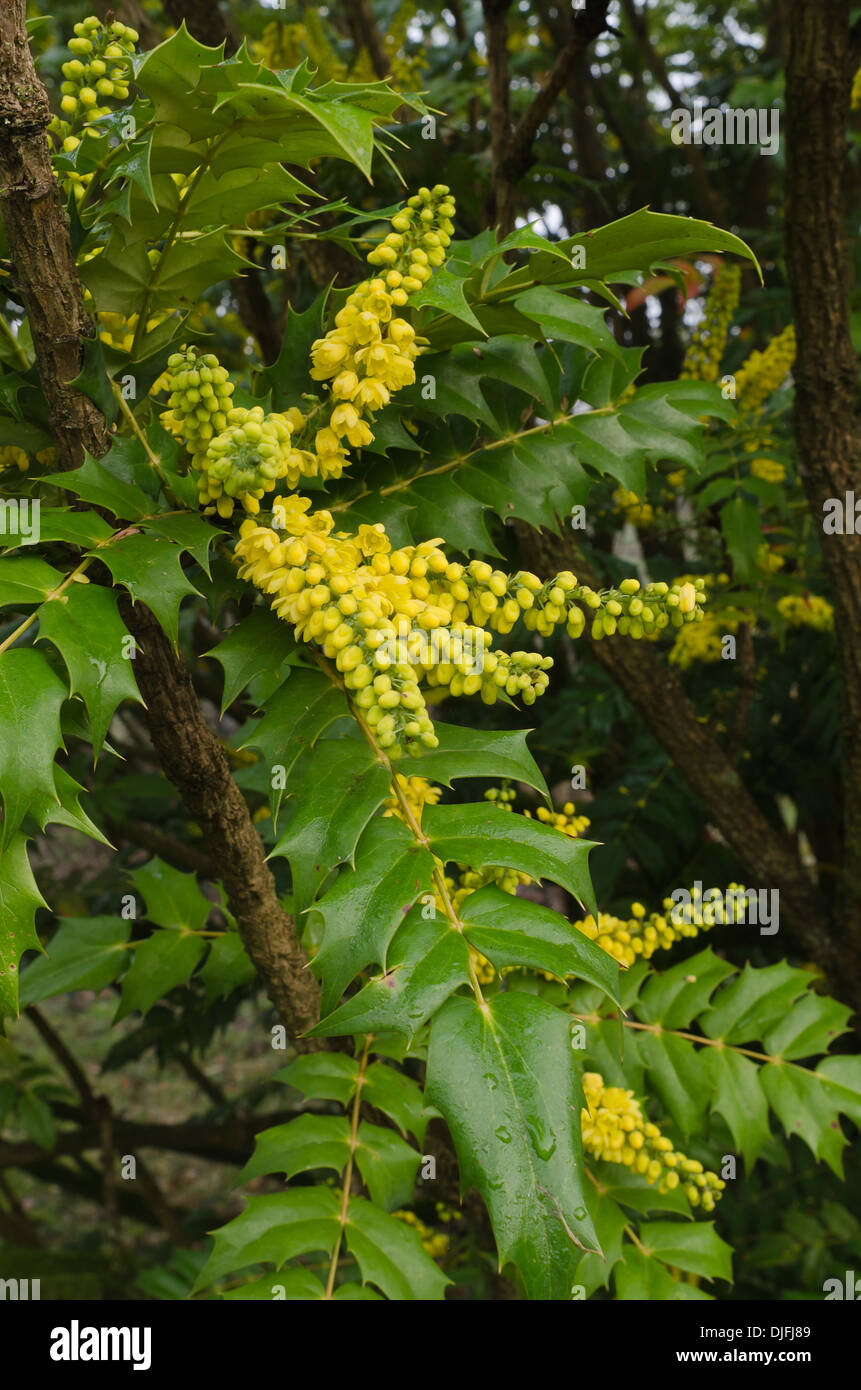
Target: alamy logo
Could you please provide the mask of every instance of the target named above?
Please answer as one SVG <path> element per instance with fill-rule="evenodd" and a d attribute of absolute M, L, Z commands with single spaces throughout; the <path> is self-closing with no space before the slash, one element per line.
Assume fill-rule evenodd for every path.
<path fill-rule="evenodd" d="M 775 156 L 779 147 L 779 110 L 774 107 L 742 109 L 736 108 L 708 107 L 704 99 L 696 98 L 693 112 L 686 108 L 675 108 L 671 114 L 671 138 L 675 144 L 733 145 L 758 144 L 763 154 Z"/>
<path fill-rule="evenodd" d="M 40 1300 L 40 1280 L 16 1279 L 0 1279 L 0 1300 Z"/>
<path fill-rule="evenodd" d="M 51 1333 L 50 1358 L 56 1361 L 132 1361 L 134 1370 L 149 1370 L 151 1363 L 151 1328 L 145 1328 L 80 1326 L 78 1320 L 73 1319 L 69 1327 L 55 1327 Z"/>
<path fill-rule="evenodd" d="M 23 498 L 0 499 L 0 536 L 21 536 L 21 545 L 36 544 L 40 538 L 40 501 Z"/>
<path fill-rule="evenodd" d="M 702 894 L 702 881 L 696 881 L 692 892 L 686 889 L 675 889 L 670 896 L 674 905 L 668 914 L 673 925 L 690 925 L 699 919 L 708 925 L 723 923 L 759 924 L 760 935 L 774 935 L 779 929 L 779 890 L 754 889 L 732 886 L 725 891 L 713 887 Z"/>
<path fill-rule="evenodd" d="M 861 1278 L 856 1280 L 854 1271 L 847 1270 L 843 1281 L 835 1277 L 824 1280 L 823 1289 L 825 1296 L 825 1301 L 836 1300 L 856 1301 L 861 1300 Z"/>

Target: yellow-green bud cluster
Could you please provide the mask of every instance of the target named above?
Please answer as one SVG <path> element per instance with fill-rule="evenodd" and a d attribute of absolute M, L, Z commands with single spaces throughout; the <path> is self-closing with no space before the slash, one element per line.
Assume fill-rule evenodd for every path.
<path fill-rule="evenodd" d="M 725 1187 L 725 1182 L 715 1173 L 705 1169 L 702 1163 L 675 1150 L 672 1141 L 662 1134 L 658 1126 L 646 1120 L 632 1090 L 607 1086 L 599 1073 L 585 1072 L 582 1077 L 585 1103 L 581 1113 L 581 1127 L 584 1150 L 599 1160 L 629 1167 L 664 1193 L 680 1187 L 692 1206 L 701 1206 L 706 1213 L 713 1210 Z"/>
<path fill-rule="evenodd" d="M 67 45 L 72 57 L 62 65 L 63 81 L 61 85 L 60 115 L 53 118 L 48 128 L 59 138 L 63 152 L 72 153 L 80 143 L 80 136 L 100 134 L 94 124 L 100 117 L 110 114 L 110 107 L 102 103 L 110 99 L 125 100 L 129 95 L 129 59 L 138 40 L 138 31 L 116 20 L 106 25 L 97 17 L 91 16 L 74 25 L 74 36 Z M 73 189 L 75 198 L 80 202 L 93 175 L 68 171 L 63 177 L 65 184 Z"/>
<path fill-rule="evenodd" d="M 750 354 L 744 365 L 736 374 L 736 393 L 739 412 L 745 417 L 755 416 L 762 408 L 769 396 L 781 386 L 794 362 L 796 353 L 796 342 L 794 325 L 790 325 L 774 338 L 763 352 L 757 350 Z"/>
<path fill-rule="evenodd" d="M 638 528 L 646 528 L 654 522 L 654 509 L 648 501 L 641 500 L 636 493 L 622 488 L 618 488 L 613 492 L 612 499 L 617 509 L 623 513 L 626 521 Z"/>
<path fill-rule="evenodd" d="M 669 585 L 663 582 L 649 583 L 643 588 L 637 579 L 625 579 L 618 588 L 599 592 L 579 583 L 573 574 L 565 571 L 544 582 L 531 572 L 519 571 L 510 576 L 482 561 L 472 561 L 466 566 L 448 565 L 444 576 L 451 595 L 455 598 L 454 619 L 470 616 L 474 624 L 505 634 L 522 618 L 527 628 L 549 637 L 556 626 L 564 625 L 569 636 L 576 639 L 583 633 L 589 613 L 592 617 L 590 633 L 595 640 L 618 632 L 635 638 L 653 635 L 666 626 L 681 627 L 684 623 L 703 620 L 701 605 L 707 599 L 703 579 Z M 441 604 L 446 598 L 434 595 Z"/>
<path fill-rule="evenodd" d="M 212 439 L 203 450 L 193 455 L 192 466 L 202 474 L 198 482 L 201 505 L 214 505 L 219 515 L 229 517 L 232 513 L 235 499 L 239 499 L 247 512 L 257 513 L 260 499 L 290 472 L 290 447 L 293 424 L 288 414 L 264 413 L 262 407 L 233 407 L 227 411 L 227 427 Z"/>
<path fill-rule="evenodd" d="M 739 301 L 741 274 L 739 265 L 722 265 L 716 270 L 706 304 L 704 316 L 693 332 L 680 375 L 682 379 L 696 379 L 713 383 L 717 380 L 730 326 Z"/>
<path fill-rule="evenodd" d="M 163 389 L 169 392 L 170 409 L 161 414 L 161 422 L 174 436 L 182 440 L 192 455 L 204 451 L 211 440 L 226 429 L 234 388 L 225 369 L 213 354 L 198 354 L 197 349 L 192 346 L 170 355 L 166 371 L 155 385 L 154 390 Z"/>
<path fill-rule="evenodd" d="M 418 292 L 430 278 L 434 268 L 442 266 L 454 229 L 455 206 L 448 187 L 440 184 L 431 189 L 422 187 L 392 219 L 392 230 L 367 257 L 369 264 L 380 267 L 385 275 L 386 286 L 397 296 L 395 304 L 404 304 L 409 294 Z"/>

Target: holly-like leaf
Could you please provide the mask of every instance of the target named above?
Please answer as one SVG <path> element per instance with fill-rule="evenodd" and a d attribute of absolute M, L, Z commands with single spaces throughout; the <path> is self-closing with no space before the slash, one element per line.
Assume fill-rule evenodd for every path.
<path fill-rule="evenodd" d="M 627 1244 L 624 1247 L 624 1260 L 615 1266 L 614 1277 L 616 1296 L 619 1301 L 683 1301 L 693 1299 L 701 1300 L 710 1299 L 710 1295 L 693 1285 L 673 1277 L 659 1260 L 643 1254 L 639 1249 Z"/>
<path fill-rule="evenodd" d="M 60 709 L 68 694 L 66 686 L 51 669 L 42 653 L 31 648 L 12 648 L 0 655 L 0 782 L 4 811 L 1 844 L 7 846 L 29 810 L 40 797 L 57 802 L 54 777 L 54 757 L 62 742 L 60 723 Z"/>
<path fill-rule="evenodd" d="M 274 823 L 285 793 L 286 782 L 301 754 L 314 746 L 321 733 L 337 719 L 348 714 L 348 707 L 344 695 L 319 671 L 298 669 L 289 673 L 289 678 L 266 701 L 263 718 L 254 726 L 249 726 L 240 748 L 255 747 L 260 749 L 272 773 L 279 772 L 279 776 L 271 779 L 270 802 Z M 221 651 L 224 646 L 222 642 L 215 651 Z M 287 624 L 279 624 L 288 632 Z"/>
<path fill-rule="evenodd" d="M 131 932 L 131 923 L 118 917 L 102 917 L 81 919 L 63 918 L 44 955 L 26 967 L 21 976 L 20 991 L 22 1008 L 74 990 L 88 989 L 97 992 L 113 982 L 124 969 L 129 959 L 128 944 Z"/>
<path fill-rule="evenodd" d="M 645 1248 L 645 1254 L 672 1266 L 708 1279 L 732 1280 L 731 1247 L 719 1237 L 712 1222 L 699 1220 L 692 1223 L 666 1221 L 641 1224 L 638 1237 Z"/>
<path fill-rule="evenodd" d="M 95 460 L 87 454 L 80 468 L 65 472 L 51 475 L 50 481 L 53 485 L 73 493 L 83 500 L 108 510 L 116 517 L 129 521 L 137 521 L 153 508 L 151 500 L 136 484 L 127 482 L 112 472 L 110 466 L 111 455 L 107 454 L 103 460 Z"/>
<path fill-rule="evenodd" d="M 729 1048 L 709 1048 L 706 1062 L 710 1079 L 715 1089 L 710 1108 L 723 1116 L 744 1159 L 748 1174 L 771 1135 L 768 1117 L 768 1105 L 760 1082 L 759 1071 L 755 1063 Z"/>
<path fill-rule="evenodd" d="M 155 857 L 131 875 L 136 890 L 143 896 L 146 906 L 146 917 L 152 922 L 166 929 L 195 932 L 203 929 L 214 906 L 202 893 L 194 874 L 182 872 Z"/>
<path fill-rule="evenodd" d="M 200 593 L 187 579 L 181 565 L 181 549 L 176 544 L 153 535 L 132 534 L 99 548 L 99 557 L 109 568 L 115 582 L 125 586 L 133 600 L 145 602 L 173 642 L 177 641 L 179 609 L 183 597 Z"/>
<path fill-rule="evenodd" d="M 479 335 L 486 337 L 485 332 L 466 299 L 463 280 L 446 268 L 438 268 L 424 287 L 411 298 L 411 303 L 414 308 L 429 307 L 441 310 L 452 317 L 465 323 L 476 330 Z"/>
<path fill-rule="evenodd" d="M 48 906 L 38 889 L 29 862 L 26 836 L 17 833 L 0 853 L 0 920 L 2 927 L 0 934 L 0 1014 L 18 1015 L 18 961 L 27 950 L 42 950 L 35 928 L 35 913 L 37 908 Z"/>
<path fill-rule="evenodd" d="M 318 744 L 303 779 L 292 778 L 286 793 L 296 797 L 297 807 L 290 824 L 271 852 L 272 856 L 285 856 L 290 860 L 297 911 L 304 911 L 329 873 L 344 861 L 352 862 L 359 839 L 368 822 L 390 791 L 389 774 L 367 745 L 344 740 L 329 740 Z"/>
<path fill-rule="evenodd" d="M 135 947 L 134 960 L 122 981 L 122 996 L 115 1021 L 119 1021 L 133 1011 L 138 1009 L 144 1017 L 156 1002 L 176 986 L 187 982 L 204 952 L 207 944 L 203 938 L 189 933 L 160 930 Z"/>
<path fill-rule="evenodd" d="M 81 695 L 90 716 L 94 754 L 97 758 L 115 710 L 122 701 L 127 699 L 140 703 L 140 696 L 133 676 L 128 633 L 117 611 L 116 596 L 108 589 L 92 584 L 72 586 L 65 594 L 44 604 L 39 615 L 39 638 L 49 640 L 57 647 L 69 671 L 71 693 Z"/>
<path fill-rule="evenodd" d="M 583 346 L 600 355 L 620 356 L 622 350 L 609 331 L 605 319 L 606 310 L 594 307 L 579 299 L 574 299 L 542 285 L 518 295 L 514 302 L 518 311 L 534 321 L 546 338 L 574 343 Z"/>
<path fill-rule="evenodd" d="M 192 1293 L 200 1291 L 224 1276 L 260 1263 L 274 1264 L 278 1270 L 291 1258 L 313 1252 L 331 1253 L 340 1230 L 339 1215 L 340 1197 L 329 1187 L 319 1185 L 293 1189 L 283 1193 L 249 1198 L 247 1208 L 215 1233 L 213 1249 L 207 1262 L 195 1282 Z"/>
<path fill-rule="evenodd" d="M 40 506 L 37 523 L 35 514 L 28 514 L 25 526 L 21 527 L 20 514 L 14 526 L 8 516 L 6 530 L 2 537 L 2 549 L 8 550 L 41 542 L 60 541 L 84 548 L 91 548 L 112 535 L 112 527 L 95 511 L 74 511 L 58 507 L 51 508 Z"/>
<path fill-rule="evenodd" d="M 529 967 L 549 972 L 564 980 L 573 976 L 598 986 L 611 1000 L 618 1003 L 619 966 L 609 955 L 559 914 L 544 906 L 510 894 L 491 884 L 468 897 L 461 904 L 459 914 L 464 924 L 464 933 L 471 944 L 499 970 L 508 966 Z"/>
<path fill-rule="evenodd" d="M 478 730 L 436 722 L 433 729 L 440 743 L 437 748 L 425 751 L 417 758 L 406 757 L 398 761 L 398 769 L 404 776 L 422 776 L 428 780 L 450 786 L 456 777 L 509 778 L 523 783 L 548 797 L 546 782 L 526 745 L 528 730 L 504 731 Z"/>
<path fill-rule="evenodd" d="M 358 1127 L 356 1149 L 351 1148 L 351 1121 L 346 1117 L 305 1114 L 283 1125 L 266 1130 L 257 1136 L 255 1151 L 237 1180 L 237 1186 L 263 1174 L 284 1173 L 288 1179 L 299 1173 L 319 1168 L 332 1169 L 339 1175 L 343 1172 L 352 1151 L 362 1176 L 375 1202 L 387 1211 L 411 1201 L 420 1155 L 392 1130 L 363 1122 Z"/>
<path fill-rule="evenodd" d="M 297 650 L 296 639 L 289 625 L 281 621 L 268 609 L 255 609 L 252 613 L 234 626 L 220 642 L 204 655 L 220 662 L 224 671 L 224 686 L 221 710 L 222 715 L 255 677 L 265 672 L 277 675 L 283 665 Z M 296 686 L 292 684 L 290 690 L 285 690 L 287 710 L 295 712 Z M 304 675 L 315 675 L 315 673 L 296 672 L 296 679 L 301 680 Z M 324 677 L 326 689 L 338 693 Z M 271 716 L 273 696 L 268 703 Z"/>
<path fill-rule="evenodd" d="M 63 574 L 37 556 L 4 557 L 0 561 L 0 607 L 6 606 L 23 607 L 41 603 L 63 580 Z"/>
<path fill-rule="evenodd" d="M 200 972 L 200 978 L 205 983 L 207 1008 L 217 999 L 227 997 L 236 989 L 249 984 L 256 978 L 256 970 L 247 953 L 238 932 L 232 930 L 221 933 L 212 941 L 209 954 Z"/>
<path fill-rule="evenodd" d="M 469 982 L 469 954 L 463 934 L 453 929 L 447 918 L 436 913 L 426 921 L 424 907 L 416 906 L 408 914 L 390 942 L 386 955 L 386 969 L 312 1029 L 308 1036 L 337 1036 L 396 1030 L 411 1038 L 422 1025 L 459 986 Z"/>
<path fill-rule="evenodd" d="M 425 1252 L 418 1233 L 359 1196 L 350 1200 L 345 1233 L 347 1247 L 358 1263 L 364 1281 L 374 1284 L 392 1301 L 435 1301 L 443 1299 L 445 1286 L 450 1283 Z"/>
<path fill-rule="evenodd" d="M 416 843 L 411 833 L 396 817 L 375 822 L 361 838 L 355 869 L 344 872 L 314 908 L 323 918 L 324 932 L 323 941 L 313 961 L 314 971 L 322 978 L 322 1009 L 325 1014 L 332 1009 L 349 983 L 362 968 L 373 961 L 386 968 L 389 943 L 419 895 L 429 892 L 433 867 L 432 855 Z"/>
<path fill-rule="evenodd" d="M 296 1088 L 308 1099 L 335 1100 L 346 1107 L 355 1090 L 358 1067 L 356 1059 L 343 1053 L 320 1052 L 298 1056 L 275 1074 L 275 1079 Z"/>
<path fill-rule="evenodd" d="M 425 1113 L 424 1098 L 419 1085 L 404 1073 L 382 1062 L 375 1062 L 366 1068 L 362 1098 L 393 1120 L 402 1134 L 412 1133 L 419 1144 L 423 1143 L 425 1132 L 430 1116 Z"/>
<path fill-rule="evenodd" d="M 458 1152 L 463 1190 L 476 1186 L 487 1204 L 497 1241 L 500 1269 L 512 1262 L 521 1273 L 530 1299 L 568 1299 L 581 1249 L 597 1249 L 596 1234 L 584 1200 L 584 1178 L 579 1123 L 583 1095 L 573 1062 L 567 1016 L 534 995 L 507 993 L 482 1003 L 461 997 L 450 999 L 432 1020 L 426 1096 L 444 1115 Z"/>
<path fill-rule="evenodd" d="M 515 813 L 506 812 L 486 802 L 472 805 L 426 806 L 423 812 L 423 829 L 431 843 L 433 851 L 443 862 L 466 864 L 477 870 L 492 866 L 510 867 L 529 874 L 536 879 L 550 879 L 564 888 L 596 916 L 597 909 L 587 863 L 593 842 L 569 837 L 542 823 Z"/>

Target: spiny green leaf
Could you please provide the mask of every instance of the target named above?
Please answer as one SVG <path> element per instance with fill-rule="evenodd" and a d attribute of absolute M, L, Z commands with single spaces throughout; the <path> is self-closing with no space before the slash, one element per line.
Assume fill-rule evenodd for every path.
<path fill-rule="evenodd" d="M 355 869 L 345 871 L 315 907 L 323 918 L 324 932 L 323 941 L 313 961 L 314 970 L 322 979 L 322 1010 L 327 1013 L 334 1007 L 347 985 L 364 966 L 374 962 L 386 967 L 389 943 L 419 895 L 429 892 L 434 864 L 431 854 L 416 843 L 408 828 L 395 817 L 375 822 L 362 837 L 358 850 Z"/>
<path fill-rule="evenodd" d="M 715 1090 L 710 1107 L 723 1116 L 744 1159 L 746 1172 L 750 1173 L 757 1158 L 770 1137 L 767 1102 L 760 1082 L 759 1069 L 751 1060 L 730 1049 L 708 1048 L 706 1062 L 709 1078 Z"/>
<path fill-rule="evenodd" d="M 476 1186 L 488 1205 L 498 1247 L 500 1268 L 511 1262 L 519 1269 L 531 1299 L 568 1299 L 580 1249 L 596 1247 L 596 1235 L 585 1205 L 579 1118 L 583 1102 L 580 1081 L 572 1060 L 567 1016 L 542 1000 L 525 994 L 497 994 L 485 1004 L 461 997 L 449 999 L 432 1021 L 426 1098 L 442 1111 L 457 1146 L 463 1190 Z"/>
<path fill-rule="evenodd" d="M 376 1284 L 391 1301 L 442 1301 L 448 1280 L 424 1251 L 418 1233 L 362 1198 L 352 1198 L 349 1204 L 345 1235 L 347 1246 L 358 1262 L 364 1281 Z"/>
<path fill-rule="evenodd" d="M 238 931 L 224 931 L 212 941 L 208 957 L 200 972 L 200 979 L 204 982 L 206 990 L 206 1003 L 208 1008 L 216 999 L 227 997 L 236 989 L 249 984 L 256 978 L 256 969 L 248 956 Z"/>
<path fill-rule="evenodd" d="M 791 967 L 785 961 L 757 970 L 747 962 L 741 975 L 718 992 L 712 1006 L 699 1022 L 709 1038 L 719 1038 L 729 1044 L 739 1044 L 762 1038 L 773 1024 L 784 1017 L 788 1009 L 810 984 L 810 973 Z"/>
<path fill-rule="evenodd" d="M 764 1049 L 771 1055 L 786 1061 L 819 1055 L 828 1050 L 834 1040 L 847 1031 L 848 1020 L 852 1015 L 852 1010 L 830 998 L 823 998 L 809 993 L 794 1004 L 763 1038 Z"/>
<path fill-rule="evenodd" d="M 403 1134 L 413 1133 L 419 1144 L 423 1143 L 425 1131 L 430 1117 L 424 1113 L 424 1097 L 418 1084 L 402 1072 L 382 1062 L 375 1062 L 366 1068 L 362 1098 L 392 1119 Z"/>
<path fill-rule="evenodd" d="M 39 639 L 47 639 L 57 647 L 69 671 L 71 693 L 80 695 L 88 710 L 92 730 L 94 754 L 97 758 L 115 710 L 122 701 L 128 699 L 140 703 L 140 697 L 132 670 L 130 639 L 117 611 L 116 596 L 108 589 L 92 584 L 73 586 L 63 595 L 44 604 L 39 615 Z"/>
<path fill-rule="evenodd" d="M 200 1291 L 224 1276 L 259 1263 L 271 1263 L 279 1270 L 287 1260 L 303 1254 L 319 1251 L 331 1254 L 340 1229 L 339 1216 L 340 1196 L 325 1185 L 292 1189 L 283 1193 L 249 1198 L 246 1210 L 215 1232 L 213 1249 L 209 1259 L 195 1282 L 192 1293 Z"/>
<path fill-rule="evenodd" d="M 534 321 L 547 339 L 557 339 L 582 345 L 599 354 L 603 353 L 619 357 L 621 350 L 605 323 L 605 310 L 591 306 L 582 300 L 572 298 L 544 286 L 531 289 L 517 296 L 514 303 L 517 310 Z"/>
<path fill-rule="evenodd" d="M 311 1030 L 308 1036 L 338 1036 L 395 1029 L 410 1038 L 456 988 L 469 982 L 469 954 L 463 935 L 453 929 L 447 918 L 434 912 L 429 920 L 425 919 L 425 908 L 417 905 L 408 914 L 390 942 L 386 956 L 386 969 Z"/>
<path fill-rule="evenodd" d="M 680 1269 L 710 1279 L 718 1278 L 732 1282 L 731 1247 L 717 1235 L 713 1222 L 699 1220 L 691 1224 L 672 1221 L 640 1224 L 639 1237 L 648 1255 Z"/>
<path fill-rule="evenodd" d="M 390 791 L 389 774 L 367 745 L 341 740 L 329 740 L 317 744 L 303 779 L 292 778 L 286 793 L 297 798 L 297 809 L 287 829 L 277 842 L 270 855 L 288 857 L 291 867 L 297 910 L 302 911 L 309 905 L 329 872 L 345 861 L 352 862 L 359 839 L 368 822 Z"/>
<path fill-rule="evenodd" d="M 471 729 L 436 722 L 433 728 L 440 743 L 437 748 L 424 751 L 420 757 L 399 759 L 398 769 L 404 776 L 422 776 L 428 780 L 450 786 L 456 777 L 477 777 L 510 778 L 538 790 L 542 795 L 549 796 L 545 780 L 526 745 L 529 730 L 501 731 Z"/>
<path fill-rule="evenodd" d="M 4 810 L 2 844 L 7 845 L 28 811 L 40 797 L 56 801 L 54 774 L 54 757 L 62 742 L 59 711 L 68 694 L 66 686 L 52 670 L 42 653 L 34 649 L 11 648 L 0 655 L 0 781 Z"/>
<path fill-rule="evenodd" d="M 840 1179 L 843 1175 L 842 1151 L 848 1143 L 839 1123 L 839 1101 L 831 1089 L 823 1085 L 819 1076 L 792 1064 L 769 1063 L 761 1068 L 760 1083 L 787 1135 L 796 1135 L 806 1143 L 815 1157 L 823 1159 Z"/>
<path fill-rule="evenodd" d="M 133 600 L 145 603 L 172 640 L 176 642 L 178 634 L 179 605 L 185 596 L 200 593 L 186 578 L 181 565 L 181 548 L 171 542 L 152 535 L 132 534 L 100 548 L 99 556 L 110 570 L 115 582 L 125 586 Z"/>
<path fill-rule="evenodd" d="M 131 932 L 131 922 L 117 917 L 100 917 L 62 919 L 44 955 L 32 962 L 22 973 L 20 987 L 21 1005 L 25 1007 L 70 991 L 86 989 L 98 992 L 110 984 L 124 970 L 129 958 L 127 946 Z"/>
<path fill-rule="evenodd" d="M 498 970 L 508 966 L 524 966 L 547 971 L 562 979 L 573 976 L 596 985 L 612 1000 L 618 1004 L 619 966 L 609 955 L 559 914 L 544 906 L 504 892 L 493 884 L 467 897 L 460 906 L 459 914 L 464 924 L 464 933 L 472 946 L 493 963 Z"/>
<path fill-rule="evenodd" d="M 136 889 L 143 896 L 146 906 L 146 915 L 149 920 L 164 928 L 185 931 L 198 931 L 204 928 L 214 905 L 202 893 L 194 874 L 182 872 L 155 857 L 130 875 Z"/>
<path fill-rule="evenodd" d="M 423 813 L 423 829 L 435 854 L 445 863 L 452 862 L 466 864 L 477 870 L 490 866 L 510 867 L 529 874 L 536 879 L 551 879 L 572 894 L 593 914 L 598 915 L 587 864 L 592 842 L 571 838 L 542 823 L 515 813 L 506 812 L 486 802 L 474 805 L 426 806 Z"/>
<path fill-rule="evenodd" d="M 3 928 L 0 932 L 0 1014 L 18 1015 L 18 962 L 25 951 L 42 949 L 34 927 L 36 908 L 48 906 L 38 889 L 28 860 L 26 836 L 19 834 L 14 836 L 0 855 L 0 920 Z"/>
<path fill-rule="evenodd" d="M 51 483 L 78 496 L 83 500 L 108 510 L 116 517 L 129 521 L 137 521 L 152 509 L 151 499 L 138 486 L 129 483 L 114 474 L 110 468 L 110 454 L 104 460 L 98 461 L 86 455 L 83 464 L 75 470 L 51 475 Z"/>
<path fill-rule="evenodd" d="M 76 830 L 112 848 L 110 843 L 99 828 L 80 806 L 79 797 L 86 789 L 75 781 L 64 768 L 54 763 L 54 797 L 39 797 L 31 806 L 30 811 L 43 831 L 48 824 L 60 824 Z"/>
<path fill-rule="evenodd" d="M 41 603 L 63 581 L 64 575 L 37 556 L 21 557 L 3 557 L 0 561 L 0 606 L 27 606 Z"/>
<path fill-rule="evenodd" d="M 255 609 L 252 613 L 231 628 L 218 644 L 203 655 L 219 661 L 224 671 L 224 686 L 221 710 L 222 715 L 255 677 L 264 672 L 278 673 L 283 665 L 297 650 L 296 639 L 289 625 L 281 621 L 268 609 Z M 287 709 L 295 713 L 296 687 L 295 682 L 285 694 L 294 698 L 287 700 Z M 302 676 L 316 673 L 297 672 L 295 679 L 301 680 Z M 338 693 L 323 677 L 328 690 Z M 272 701 L 276 698 L 271 696 L 269 714 L 272 715 Z M 285 744 L 289 741 L 281 734 Z"/>
<path fill-rule="evenodd" d="M 206 940 L 192 934 L 160 930 L 135 947 L 134 959 L 122 982 L 122 997 L 114 1021 L 118 1021 L 137 1009 L 145 1016 L 156 1001 L 178 985 L 186 983 L 206 949 Z"/>
<path fill-rule="evenodd" d="M 301 754 L 314 746 L 321 733 L 338 718 L 348 715 L 348 707 L 344 696 L 320 671 L 298 669 L 289 671 L 289 678 L 266 701 L 263 718 L 255 725 L 248 727 L 241 748 L 258 747 L 271 770 L 284 769 L 275 786 L 275 777 L 269 796 L 273 819 L 277 824 L 278 811 L 285 793 L 286 782 Z M 288 632 L 287 624 L 280 624 Z"/>
<path fill-rule="evenodd" d="M 297 1089 L 308 1099 L 334 1100 L 346 1106 L 354 1092 L 358 1070 L 358 1064 L 355 1058 L 339 1053 L 322 1052 L 298 1056 L 276 1073 L 274 1078 Z"/>
<path fill-rule="evenodd" d="M 627 1244 L 624 1247 L 624 1260 L 615 1266 L 614 1275 L 616 1298 L 621 1301 L 666 1301 L 705 1300 L 712 1296 L 695 1286 L 673 1277 L 659 1260 L 643 1254 L 639 1249 Z"/>

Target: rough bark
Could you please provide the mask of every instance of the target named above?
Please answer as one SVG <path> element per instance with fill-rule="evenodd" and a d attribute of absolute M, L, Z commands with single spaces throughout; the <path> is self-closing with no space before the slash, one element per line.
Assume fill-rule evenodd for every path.
<path fill-rule="evenodd" d="M 84 451 L 103 453 L 107 442 L 104 418 L 91 400 L 68 384 L 82 369 L 82 340 L 95 334 L 93 325 L 86 313 L 69 236 L 67 218 L 51 163 L 46 131 L 51 115 L 47 95 L 37 76 L 25 32 L 25 0 L 5 0 L 0 10 L 0 214 L 10 248 L 15 289 L 26 309 L 61 466 L 66 469 L 81 463 Z"/>
<path fill-rule="evenodd" d="M 859 59 L 849 28 L 849 0 L 822 5 L 818 0 L 795 0 L 789 11 L 789 54 L 786 89 L 787 164 L 785 241 L 797 343 L 795 368 L 795 430 L 800 474 L 815 522 L 821 527 L 825 499 L 845 499 L 847 492 L 860 491 L 859 460 L 861 434 L 856 387 L 858 366 L 849 332 L 850 263 L 846 251 L 843 188 L 848 166 L 845 134 L 852 76 Z M 822 534 L 822 557 L 831 585 L 843 686 L 842 698 L 843 838 L 835 929 L 861 962 L 861 534 Z"/>
<path fill-rule="evenodd" d="M 147 723 L 162 769 L 179 792 L 188 813 L 203 831 L 203 841 L 220 877 L 246 949 L 264 983 L 268 995 L 299 1050 L 319 1050 L 325 1043 L 304 1041 L 298 1036 L 319 1020 L 319 988 L 297 939 L 295 926 L 278 901 L 273 877 L 266 863 L 263 845 L 254 827 L 244 798 L 232 777 L 224 751 L 203 718 L 189 671 L 148 609 L 123 597 L 119 605 L 126 624 L 139 646 L 135 664 L 136 679 L 146 706 Z"/>

